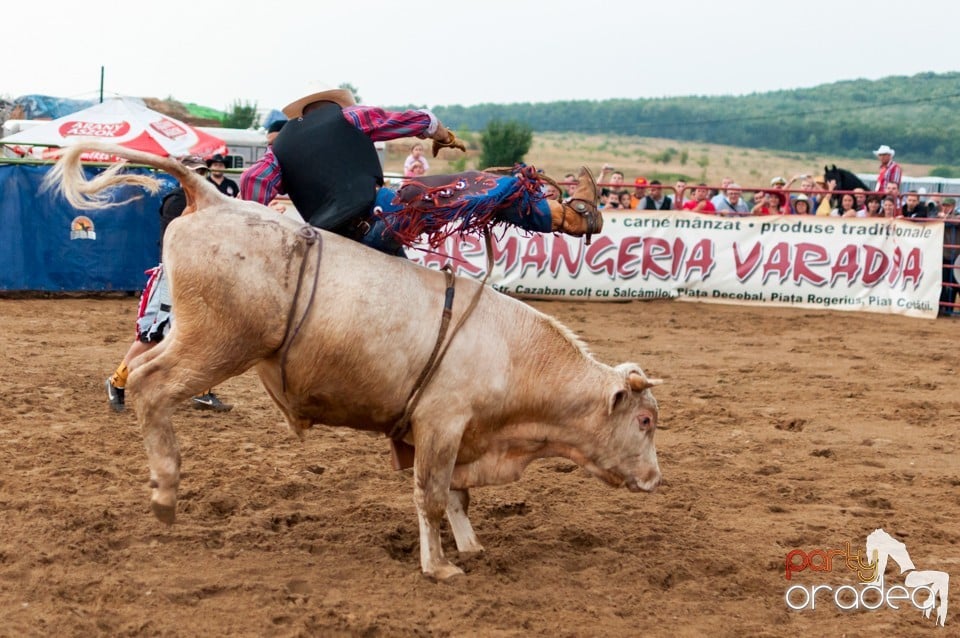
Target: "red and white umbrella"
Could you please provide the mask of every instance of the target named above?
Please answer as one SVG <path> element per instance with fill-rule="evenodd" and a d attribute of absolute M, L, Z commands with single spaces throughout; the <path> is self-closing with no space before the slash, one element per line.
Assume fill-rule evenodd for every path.
<path fill-rule="evenodd" d="M 5 145 L 17 155 L 49 159 L 55 155 L 55 147 L 65 147 L 80 141 L 98 140 L 114 143 L 129 148 L 164 156 L 179 156 L 190 154 L 209 156 L 217 153 L 227 154 L 228 150 L 224 141 L 178 120 L 148 108 L 141 101 L 119 98 L 107 101 L 57 119 L 40 124 L 0 140 L 0 144 Z M 88 161 L 116 161 L 114 157 L 92 152 L 83 154 L 82 159 Z"/>

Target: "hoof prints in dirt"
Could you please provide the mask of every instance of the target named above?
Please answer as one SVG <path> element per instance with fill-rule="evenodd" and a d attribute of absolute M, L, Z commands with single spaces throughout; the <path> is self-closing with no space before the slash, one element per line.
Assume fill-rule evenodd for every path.
<path fill-rule="evenodd" d="M 602 546 L 607 544 L 605 540 L 597 536 L 579 529 L 564 528 L 559 539 L 573 547 L 578 548 L 590 549 Z"/>
<path fill-rule="evenodd" d="M 791 614 L 784 604 L 784 557 L 791 549 L 863 548 L 865 534 L 880 526 L 908 545 L 920 569 L 951 569 L 960 541 L 954 522 L 960 517 L 955 353 L 943 344 L 955 343 L 960 323 L 866 315 L 664 302 L 583 305 L 556 301 L 534 305 L 566 322 L 570 316 L 599 360 L 613 364 L 634 359 L 650 373 L 669 381 L 655 391 L 668 430 L 657 433 L 656 443 L 669 485 L 649 496 L 612 489 L 567 460 L 543 460 L 529 467 L 519 482 L 472 492 L 471 519 L 487 552 L 459 554 L 447 524 L 442 531 L 444 553 L 468 574 L 440 585 L 421 577 L 411 474 L 390 472 L 383 442 L 357 432 L 318 427 L 297 441 L 252 371 L 223 383 L 224 396 L 242 398 L 230 415 L 201 415 L 185 404 L 172 415 L 184 456 L 177 525 L 161 526 L 149 512 L 143 441 L 130 411 L 120 418 L 109 415 L 100 384 L 122 355 L 137 299 L 0 301 L 0 380 L 4 381 L 0 409 L 0 509 L 0 635 L 306 636 L 687 636 L 876 635 L 879 627 L 896 636 L 936 633 L 931 621 L 906 609 L 853 613 L 817 609 Z M 820 583 L 808 569 L 797 582 Z"/>
<path fill-rule="evenodd" d="M 390 557 L 391 559 L 403 562 L 411 562 L 415 557 L 415 551 L 419 545 L 417 533 L 403 526 L 399 526 L 389 533 L 382 546 Z"/>
<path fill-rule="evenodd" d="M 271 531 L 278 532 L 284 529 L 292 528 L 304 522 L 318 521 L 318 517 L 310 515 L 305 515 L 298 512 L 285 515 L 275 515 L 269 519 L 268 527 Z"/>
<path fill-rule="evenodd" d="M 797 418 L 788 421 L 778 420 L 775 424 L 775 428 L 781 430 L 793 432 L 802 432 L 807 422 L 807 419 Z"/>
<path fill-rule="evenodd" d="M 524 502 L 517 502 L 513 503 L 506 503 L 493 506 L 488 513 L 491 518 L 496 519 L 502 519 L 514 516 L 525 516 L 529 511 L 529 506 Z"/>

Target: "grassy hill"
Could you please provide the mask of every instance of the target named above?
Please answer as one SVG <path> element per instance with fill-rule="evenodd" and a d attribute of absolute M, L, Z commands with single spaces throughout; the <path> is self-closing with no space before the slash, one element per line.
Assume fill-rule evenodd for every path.
<path fill-rule="evenodd" d="M 528 124 L 536 132 L 566 132 L 609 137 L 616 135 L 679 140 L 689 145 L 717 144 L 787 153 L 808 153 L 857 162 L 883 143 L 897 148 L 899 159 L 949 167 L 960 166 L 960 73 L 927 73 L 906 77 L 890 77 L 875 81 L 853 80 L 821 85 L 813 88 L 735 96 L 693 96 L 636 100 L 574 101 L 545 103 L 483 104 L 470 107 L 444 106 L 432 109 L 449 128 L 482 131 L 490 120 L 514 120 Z M 941 176 L 960 176 L 956 171 L 943 170 Z"/>
<path fill-rule="evenodd" d="M 843 81 L 805 89 L 752 94 L 744 96 L 692 96 L 638 100 L 573 101 L 544 103 L 485 104 L 469 107 L 454 105 L 433 108 L 438 117 L 470 143 L 465 168 L 479 168 L 479 134 L 492 119 L 523 121 L 534 130 L 534 143 L 525 160 L 558 178 L 584 164 L 596 172 L 606 162 L 625 172 L 629 183 L 638 175 L 671 183 L 680 175 L 690 181 L 717 184 L 728 175 L 745 187 L 764 187 L 772 177 L 822 172 L 824 164 L 834 164 L 857 172 L 872 173 L 878 168 L 871 151 L 882 143 L 893 146 L 907 176 L 960 176 L 960 73 L 926 73 L 907 77 Z M 197 105 L 145 98 L 150 107 L 196 125 L 217 125 L 225 113 Z M 388 143 L 386 170 L 399 172 L 413 139 Z M 445 150 L 431 165 L 431 173 L 454 172 L 464 167 L 462 154 Z"/>

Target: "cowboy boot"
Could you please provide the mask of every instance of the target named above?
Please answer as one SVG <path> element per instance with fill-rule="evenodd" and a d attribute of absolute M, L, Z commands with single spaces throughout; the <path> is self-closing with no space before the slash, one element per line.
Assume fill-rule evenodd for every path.
<path fill-rule="evenodd" d="M 586 167 L 581 167 L 578 183 L 568 200 L 564 202 L 549 200 L 552 222 L 552 230 L 579 237 L 586 235 L 586 243 L 590 244 L 590 235 L 601 232 L 603 224 L 602 216 L 597 206 L 598 202 L 598 193 L 596 184 L 592 175 Z"/>

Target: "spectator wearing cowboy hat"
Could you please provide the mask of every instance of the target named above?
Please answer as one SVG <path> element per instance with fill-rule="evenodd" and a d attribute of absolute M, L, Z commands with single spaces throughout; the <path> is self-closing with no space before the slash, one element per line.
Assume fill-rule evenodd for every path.
<path fill-rule="evenodd" d="M 795 215 L 808 215 L 812 214 L 810 198 L 805 193 L 800 193 L 791 200 L 791 213 Z"/>
<path fill-rule="evenodd" d="M 874 190 L 881 192 L 885 192 L 885 188 L 887 184 L 894 183 L 899 187 L 902 179 L 902 171 L 900 165 L 892 160 L 896 151 L 887 145 L 882 145 L 872 153 L 880 159 L 880 165 L 877 183 Z"/>
<path fill-rule="evenodd" d="M 224 175 L 224 171 L 226 167 L 226 159 L 219 153 L 206 160 L 206 164 L 210 172 L 207 179 L 217 187 L 220 192 L 229 197 L 238 197 L 240 190 L 238 184 Z"/>
<path fill-rule="evenodd" d="M 776 205 L 776 210 L 771 214 L 793 214 L 789 202 L 789 196 L 784 190 L 787 185 L 787 180 L 781 176 L 776 176 L 771 181 L 771 188 L 769 193 L 776 195 L 778 202 Z"/>
<path fill-rule="evenodd" d="M 313 87 L 281 110 L 289 118 L 274 143 L 263 156 L 244 171 L 241 180 L 241 198 L 267 205 L 280 193 L 285 191 L 302 217 L 313 226 L 339 234 L 387 254 L 404 257 L 403 249 L 425 237 L 434 246 L 454 232 L 478 232 L 498 223 L 511 224 L 533 232 L 561 232 L 576 236 L 590 235 L 601 231 L 603 222 L 597 207 L 597 186 L 588 170 L 582 171 L 569 203 L 546 199 L 540 188 L 548 180 L 531 166 L 519 165 L 502 173 L 472 171 L 451 175 L 431 175 L 410 181 L 396 189 L 384 185 L 383 171 L 374 143 L 405 137 L 432 139 L 434 158 L 443 147 L 465 151 L 465 145 L 428 110 L 423 109 L 396 111 L 358 104 L 350 90 Z"/>

